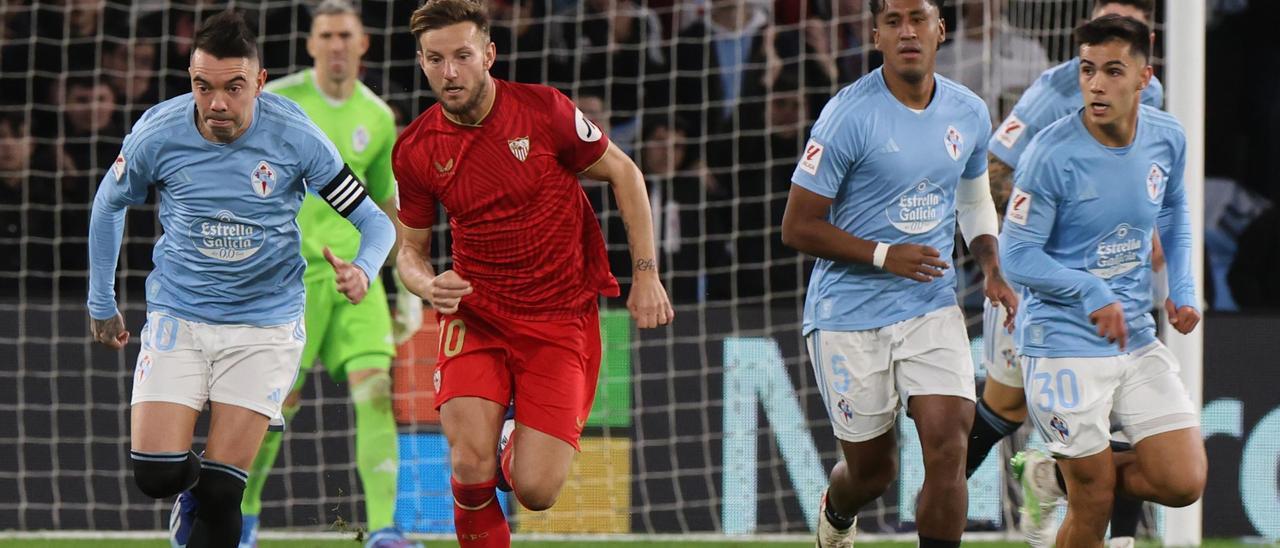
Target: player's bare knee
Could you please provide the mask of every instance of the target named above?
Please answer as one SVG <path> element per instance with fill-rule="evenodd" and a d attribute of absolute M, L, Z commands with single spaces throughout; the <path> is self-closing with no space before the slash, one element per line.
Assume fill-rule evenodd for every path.
<path fill-rule="evenodd" d="M 523 507 L 531 511 L 544 511 L 550 509 L 557 502 L 560 491 L 560 486 L 550 485 L 545 482 L 541 484 L 534 482 L 529 482 L 533 485 L 527 487 L 523 484 L 517 483 L 515 493 L 517 499 Z"/>
<path fill-rule="evenodd" d="M 896 459 L 890 457 L 881 459 L 861 459 L 856 466 L 845 468 L 845 476 L 849 484 L 857 490 L 874 496 L 878 496 L 886 492 L 891 484 L 897 477 L 898 472 Z"/>
<path fill-rule="evenodd" d="M 1161 493 L 1159 503 L 1166 506 L 1175 507 L 1184 507 L 1192 504 L 1202 497 L 1206 481 L 1206 472 L 1203 468 L 1189 466 L 1184 469 L 1155 481 L 1157 490 Z"/>
<path fill-rule="evenodd" d="M 459 446 L 451 448 L 450 453 L 451 465 L 454 476 L 462 483 L 469 484 L 484 482 L 494 478 L 497 470 L 497 460 L 495 450 L 486 451 Z"/>

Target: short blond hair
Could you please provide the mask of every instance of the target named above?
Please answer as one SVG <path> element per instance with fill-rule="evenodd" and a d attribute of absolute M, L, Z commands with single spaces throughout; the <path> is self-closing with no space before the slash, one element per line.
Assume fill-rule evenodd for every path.
<path fill-rule="evenodd" d="M 476 25 L 479 32 L 485 36 L 489 36 L 490 26 L 488 12 L 483 2 L 476 0 L 427 0 L 424 4 L 415 10 L 411 16 L 410 27 L 416 42 L 420 42 L 421 35 L 426 32 L 465 22 L 470 22 Z"/>

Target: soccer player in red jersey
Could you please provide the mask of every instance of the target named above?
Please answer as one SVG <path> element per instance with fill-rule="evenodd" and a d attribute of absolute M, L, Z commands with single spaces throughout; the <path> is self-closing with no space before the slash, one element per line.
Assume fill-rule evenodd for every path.
<path fill-rule="evenodd" d="M 456 533 L 462 547 L 510 546 L 509 528 L 495 498 L 499 477 L 508 482 L 522 506 L 535 511 L 551 508 L 564 484 L 595 394 L 601 356 L 597 295 L 619 296 L 619 286 L 611 274 L 598 222 L 578 179 L 579 175 L 610 182 L 627 229 L 635 279 L 626 305 L 641 329 L 670 323 L 675 315 L 658 275 L 649 204 L 641 172 L 568 98 L 551 87 L 504 82 L 487 73 L 497 56 L 484 6 L 473 0 L 429 0 L 412 14 L 411 25 L 418 47 L 418 61 L 439 101 L 405 129 L 392 153 L 399 194 L 399 219 L 404 228 L 398 263 L 406 288 L 428 300 L 438 312 L 441 327 L 436 401 L 450 449 Z M 436 274 L 428 262 L 430 237 L 438 203 L 448 212 L 452 238 L 453 269 Z M 514 395 L 514 431 L 505 437 L 504 414 Z M 500 456 L 494 453 L 501 435 L 508 440 Z"/>

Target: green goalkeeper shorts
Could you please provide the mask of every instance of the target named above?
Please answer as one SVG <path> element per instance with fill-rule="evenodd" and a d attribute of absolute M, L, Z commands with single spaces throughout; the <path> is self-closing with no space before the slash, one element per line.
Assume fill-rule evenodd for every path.
<path fill-rule="evenodd" d="M 380 280 L 374 280 L 366 296 L 359 304 L 353 305 L 336 289 L 336 280 L 331 276 L 316 280 L 306 280 L 306 306 L 305 311 L 306 343 L 302 353 L 301 369 L 293 390 L 299 390 L 305 382 L 307 375 L 317 360 L 322 363 L 332 379 L 343 383 L 351 372 L 374 369 L 388 370 L 395 355 L 390 314 L 386 293 Z"/>

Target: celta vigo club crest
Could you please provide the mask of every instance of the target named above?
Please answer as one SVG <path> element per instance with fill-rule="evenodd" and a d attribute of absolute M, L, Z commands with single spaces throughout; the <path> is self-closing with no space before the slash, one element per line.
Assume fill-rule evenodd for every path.
<path fill-rule="evenodd" d="M 529 142 L 529 136 L 508 140 L 509 148 L 515 157 L 522 162 L 524 162 L 528 156 L 530 143 Z"/>
<path fill-rule="evenodd" d="M 269 196 L 276 185 L 276 173 L 272 167 L 264 161 L 260 162 L 251 174 L 251 184 L 255 193 L 263 197 Z"/>

